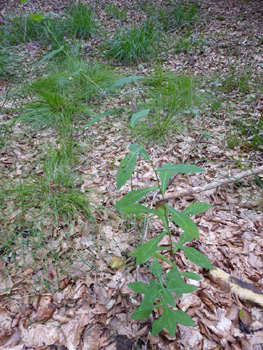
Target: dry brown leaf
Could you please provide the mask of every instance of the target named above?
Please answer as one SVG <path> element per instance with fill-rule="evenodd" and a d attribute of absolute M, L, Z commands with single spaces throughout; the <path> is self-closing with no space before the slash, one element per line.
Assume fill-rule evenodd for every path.
<path fill-rule="evenodd" d="M 110 262 L 110 266 L 114 269 L 118 269 L 124 265 L 124 261 L 125 262 L 123 257 L 120 257 L 116 256 L 112 258 Z"/>
<path fill-rule="evenodd" d="M 7 339 L 6 340 L 6 336 L 10 336 L 12 332 L 12 318 L 5 308 L 0 307 L 0 345 L 5 343 Z"/>
<path fill-rule="evenodd" d="M 48 320 L 52 317 L 53 314 L 56 309 L 56 305 L 52 303 L 47 306 L 40 306 L 37 311 L 37 313 L 35 317 L 35 321 L 40 322 L 44 322 Z"/>
<path fill-rule="evenodd" d="M 60 324 L 54 321 L 47 324 L 33 324 L 29 326 L 26 329 L 24 326 L 25 322 L 21 322 L 19 326 L 19 328 L 22 340 L 25 345 L 29 347 L 40 347 L 46 345 L 51 345 L 56 343 L 59 339 L 59 330 Z"/>
<path fill-rule="evenodd" d="M 81 314 L 77 315 L 69 320 L 68 323 L 62 325 L 60 329 L 61 331 L 59 334 L 59 340 L 61 345 L 65 345 L 69 350 L 73 350 L 77 349 L 80 343 L 81 338 L 80 337 L 83 333 L 84 328 L 88 325 L 89 319 L 89 315 L 85 313 L 79 313 Z"/>

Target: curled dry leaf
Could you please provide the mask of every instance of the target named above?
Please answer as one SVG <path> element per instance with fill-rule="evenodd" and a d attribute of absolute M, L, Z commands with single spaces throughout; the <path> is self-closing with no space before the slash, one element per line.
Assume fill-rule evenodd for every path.
<path fill-rule="evenodd" d="M 83 349 L 88 350 L 100 350 L 101 348 L 104 344 L 109 339 L 110 335 L 110 330 L 105 327 L 104 325 L 98 323 L 90 327 L 85 331 L 83 339 Z"/>
<path fill-rule="evenodd" d="M 70 279 L 66 277 L 65 279 L 64 277 L 64 279 L 60 281 L 59 286 L 60 289 L 64 289 L 68 286 Z"/>
<path fill-rule="evenodd" d="M 48 305 L 52 303 L 52 295 L 50 294 L 45 294 L 41 296 L 39 302 L 39 306 L 44 307 L 48 307 Z"/>
<path fill-rule="evenodd" d="M 23 322 L 21 322 L 19 326 L 21 337 L 24 344 L 29 347 L 40 347 L 46 345 L 51 345 L 56 343 L 59 339 L 59 323 L 55 322 L 52 322 L 48 324 L 33 324 L 31 325 L 27 328 L 25 328 Z"/>
<path fill-rule="evenodd" d="M 25 277 L 33 274 L 34 272 L 35 271 L 31 268 L 29 268 L 25 270 L 21 275 L 21 276 Z"/>
<path fill-rule="evenodd" d="M 69 320 L 69 322 L 61 326 L 61 332 L 59 335 L 60 344 L 65 346 L 70 350 L 74 350 L 78 348 L 80 342 L 81 336 L 83 332 L 85 327 L 87 326 L 89 319 L 89 315 L 85 314 L 87 313 L 83 313 Z M 99 339 L 98 337 L 97 340 Z"/>
<path fill-rule="evenodd" d="M 231 321 L 225 317 L 223 317 L 213 326 L 214 325 L 209 325 L 208 328 L 215 334 L 220 338 L 226 338 L 230 335 Z"/>
<path fill-rule="evenodd" d="M 42 322 L 44 322 L 50 319 L 52 316 L 56 308 L 56 305 L 53 303 L 52 303 L 47 306 L 40 306 L 37 311 L 37 313 L 35 317 L 35 321 Z"/>
<path fill-rule="evenodd" d="M 4 343 L 7 340 L 6 337 L 7 336 L 11 335 L 12 329 L 11 327 L 12 319 L 11 317 L 5 308 L 1 308 L 0 306 L 0 346 L 2 342 Z"/>

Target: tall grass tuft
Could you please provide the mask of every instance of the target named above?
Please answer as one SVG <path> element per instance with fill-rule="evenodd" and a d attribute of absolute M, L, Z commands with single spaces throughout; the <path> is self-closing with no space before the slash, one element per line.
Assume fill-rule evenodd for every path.
<path fill-rule="evenodd" d="M 118 61 L 129 63 L 136 63 L 142 60 L 146 60 L 150 55 L 153 55 L 154 49 L 159 45 L 157 30 L 154 23 L 148 20 L 144 24 L 138 25 L 134 25 L 130 28 L 124 28 L 118 29 L 113 37 L 109 43 L 109 49 L 107 53 L 107 58 L 112 58 Z"/>
<path fill-rule="evenodd" d="M 69 21 L 70 27 L 70 35 L 74 37 L 81 38 L 88 38 L 92 35 L 96 33 L 98 28 L 95 17 L 94 11 L 87 7 L 88 6 L 83 5 L 81 1 L 79 1 L 78 4 L 70 7 L 70 17 Z"/>

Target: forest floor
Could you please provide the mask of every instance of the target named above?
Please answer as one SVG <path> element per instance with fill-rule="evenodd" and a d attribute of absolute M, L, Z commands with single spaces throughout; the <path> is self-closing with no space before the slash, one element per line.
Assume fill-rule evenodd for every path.
<path fill-rule="evenodd" d="M 85 101 L 82 97 L 82 85 L 77 84 L 57 101 L 56 86 L 52 91 L 54 98 L 47 107 L 44 102 L 51 85 L 58 82 L 73 82 L 82 66 L 64 66 L 67 58 L 57 59 L 66 46 L 54 48 L 58 51 L 47 57 L 52 44 L 45 45 L 39 38 L 0 46 L 16 58 L 0 64 L 1 81 L 0 150 L 0 349 L 76 350 L 217 349 L 263 349 L 263 140 L 263 14 L 262 1 L 225 0 L 197 2 L 196 19 L 190 24 L 168 28 L 155 52 L 136 62 L 120 62 L 107 56 L 107 42 L 118 28 L 144 23 L 169 5 L 161 1 L 116 0 L 110 4 L 125 11 L 117 18 L 120 13 L 103 1 L 82 1 L 93 9 L 99 24 L 98 32 L 74 44 L 83 62 L 100 64 L 94 74 L 92 68 L 88 72 L 97 85 L 90 88 L 90 81 L 85 83 Z M 169 185 L 165 195 L 165 202 L 180 212 L 194 202 L 206 202 L 212 206 L 207 212 L 192 216 L 201 236 L 188 244 L 208 257 L 213 266 L 229 274 L 243 291 L 234 291 L 229 281 L 217 279 L 207 270 L 193 264 L 180 252 L 175 253 L 176 264 L 181 272 L 189 271 L 198 273 L 203 279 L 188 281 L 197 287 L 196 291 L 175 298 L 177 307 L 190 315 L 196 324 L 193 328 L 178 324 L 175 337 L 164 330 L 153 337 L 151 333 L 152 320 L 160 316 L 161 310 L 155 310 L 152 316 L 141 320 L 131 320 L 131 314 L 140 304 L 141 296 L 130 289 L 126 284 L 137 281 L 148 282 L 150 273 L 148 264 L 137 265 L 129 254 L 143 241 L 148 241 L 163 231 L 161 222 L 143 215 L 123 214 L 112 207 L 132 188 L 129 182 L 116 191 L 116 179 L 121 160 L 129 153 L 129 144 L 137 142 L 143 143 L 156 169 L 168 162 L 193 164 L 205 169 L 203 173 L 177 175 Z M 27 2 L 19 6 L 16 1 L 1 2 L 1 41 L 16 17 L 31 13 L 36 8 L 48 17 L 61 19 L 68 10 L 69 2 L 48 1 L 33 1 L 33 10 Z M 132 180 L 133 190 L 156 185 L 155 173 L 145 159 L 139 157 Z M 136 138 L 132 133 L 129 123 L 132 114 L 145 106 L 151 110 L 146 120 L 138 122 Z M 138 76 L 142 78 L 111 93 L 109 86 L 126 76 Z M 118 114 L 110 113 L 87 128 L 87 123 L 94 117 L 112 109 L 112 104 L 119 109 Z M 160 193 L 146 198 L 151 208 L 157 207 L 161 200 Z M 181 229 L 174 225 L 171 230 L 175 239 L 180 235 Z M 169 265 L 162 261 L 163 271 L 169 270 Z M 71 117 L 60 120 L 60 113 Z M 169 245 L 164 238 L 161 245 Z M 52 80 L 41 81 L 42 76 Z"/>

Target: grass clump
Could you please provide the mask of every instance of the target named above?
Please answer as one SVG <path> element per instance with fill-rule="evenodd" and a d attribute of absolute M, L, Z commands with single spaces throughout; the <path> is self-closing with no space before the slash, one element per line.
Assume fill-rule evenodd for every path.
<path fill-rule="evenodd" d="M 120 9 L 113 4 L 107 4 L 105 8 L 107 15 L 121 21 L 123 21 L 127 20 L 127 10 L 126 8 L 122 9 Z"/>
<path fill-rule="evenodd" d="M 17 45 L 21 43 L 36 43 L 46 46 L 50 45 L 53 50 L 64 43 L 64 38 L 66 30 L 66 25 L 65 21 L 57 18 L 45 18 L 40 22 L 34 21 L 28 16 L 20 16 L 12 19 L 9 26 L 2 29 L 6 37 L 6 41 L 11 45 Z"/>
<path fill-rule="evenodd" d="M 229 148 L 234 148 L 238 146 L 240 147 L 253 148 L 262 148 L 263 144 L 263 117 L 256 120 L 248 116 L 245 118 L 239 119 L 235 119 L 232 123 L 233 127 L 226 139 L 227 144 Z"/>
<path fill-rule="evenodd" d="M 136 133 L 144 140 L 152 142 L 166 143 L 167 142 L 169 143 L 170 139 L 175 133 L 183 130 L 183 125 L 181 121 L 181 118 L 172 113 L 171 112 L 159 109 L 152 109 L 145 121 L 141 121 L 136 127 Z"/>
<path fill-rule="evenodd" d="M 61 220 L 68 221 L 77 220 L 80 218 L 93 218 L 90 208 L 90 202 L 86 193 L 82 192 L 78 188 L 80 184 L 76 173 L 73 169 L 73 165 L 76 161 L 76 145 L 72 137 L 60 142 L 57 147 L 49 149 L 43 161 L 42 169 L 38 171 L 37 175 L 33 175 L 26 181 L 4 184 L 1 193 L 2 200 L 1 205 L 1 212 L 4 214 L 2 218 L 15 214 L 13 221 L 22 222 L 35 222 L 37 225 L 46 220 L 55 223 Z"/>
<path fill-rule="evenodd" d="M 171 72 L 164 72 L 160 66 L 157 66 L 154 74 L 143 82 L 144 86 L 142 90 L 146 91 L 145 102 L 137 106 L 139 111 L 148 107 L 149 111 L 147 116 L 140 121 L 135 127 L 136 132 L 139 136 L 152 142 L 159 141 L 160 143 L 169 142 L 170 138 L 177 132 L 182 132 L 187 126 L 187 121 L 199 113 L 200 109 L 207 103 L 207 94 L 199 90 L 199 83 L 197 79 L 190 75 L 178 75 Z"/>
<path fill-rule="evenodd" d="M 84 39 L 85 38 L 89 38 L 89 37 L 97 32 L 97 25 L 94 13 L 91 9 L 83 5 L 81 1 L 79 1 L 78 4 L 70 7 L 70 19 L 69 17 L 70 34 L 71 36 Z"/>
<path fill-rule="evenodd" d="M 56 91 L 54 87 L 48 91 L 40 90 L 36 95 L 36 101 L 25 104 L 21 109 L 20 115 L 17 119 L 17 122 L 22 122 L 30 125 L 34 128 L 40 128 L 57 126 L 61 123 L 63 119 L 68 118 L 72 120 L 77 116 L 89 113 L 89 108 L 82 104 L 77 104 L 66 92 L 60 91 Z"/>
<path fill-rule="evenodd" d="M 242 93 L 245 93 L 250 90 L 251 86 L 252 71 L 251 68 L 246 65 L 245 67 L 237 68 L 237 66 L 233 65 L 229 68 L 229 72 L 228 74 L 225 78 L 221 80 L 222 82 L 223 89 L 229 92 L 235 90 L 237 90 Z"/>
<path fill-rule="evenodd" d="M 34 101 L 27 103 L 21 108 L 21 112 L 18 121 L 30 124 L 34 127 L 45 127 L 56 126 L 62 121 L 64 117 L 68 118 L 72 121 L 77 117 L 86 119 L 90 112 L 90 103 L 100 96 L 99 88 L 105 89 L 111 85 L 116 80 L 117 76 L 114 72 L 101 65 L 95 64 L 90 64 L 80 59 L 70 58 L 62 63 L 55 73 L 50 73 L 47 77 L 39 79 L 26 87 L 26 91 L 30 96 L 34 94 Z"/>
<path fill-rule="evenodd" d="M 144 10 L 151 19 L 156 22 L 158 26 L 162 28 L 166 32 L 170 30 L 176 29 L 180 29 L 183 27 L 190 27 L 197 19 L 197 15 L 198 9 L 196 4 L 186 4 L 180 1 L 173 0 L 167 5 L 157 8 L 154 6 L 147 3 L 140 5 L 140 8 Z"/>
<path fill-rule="evenodd" d="M 88 63 L 83 60 L 75 59 L 69 59 L 64 62 L 62 69 L 69 73 L 71 79 L 70 90 L 76 101 L 81 101 L 89 104 L 93 100 L 100 95 L 99 89 L 105 90 L 115 82 L 118 76 L 115 72 L 100 64 L 96 64 Z"/>
<path fill-rule="evenodd" d="M 187 54 L 190 52 L 202 52 L 203 54 L 204 50 L 205 40 L 200 37 L 192 37 L 190 36 L 190 32 L 187 33 L 187 34 L 183 36 L 178 39 L 175 45 L 175 52 L 178 53 L 182 53 Z"/>
<path fill-rule="evenodd" d="M 148 20 L 144 24 L 138 25 L 134 25 L 130 28 L 124 28 L 118 29 L 112 39 L 109 43 L 109 49 L 107 53 L 107 57 L 112 58 L 119 61 L 132 64 L 133 63 L 137 63 L 142 60 L 146 60 L 149 56 L 153 54 L 154 50 L 158 44 L 158 38 L 157 31 L 156 27 L 154 23 Z"/>
<path fill-rule="evenodd" d="M 7 79 L 10 74 L 10 64 L 12 60 L 11 56 L 8 50 L 2 47 L 0 47 L 0 79 Z"/>
<path fill-rule="evenodd" d="M 189 5 L 187 4 L 183 4 L 182 1 L 172 1 L 171 5 L 171 13 L 169 10 L 169 15 L 168 24 L 171 27 L 177 27 L 188 26 L 190 25 L 197 20 L 197 9 L 196 4 Z"/>
<path fill-rule="evenodd" d="M 152 100 L 152 105 L 157 107 L 181 114 L 186 111 L 196 108 L 200 107 L 205 101 L 206 97 L 204 93 L 198 92 L 198 81 L 193 76 L 189 75 L 179 75 L 169 72 L 164 73 L 162 69 L 157 69 L 154 75 L 151 76 L 147 81 L 149 89 L 149 95 Z"/>

